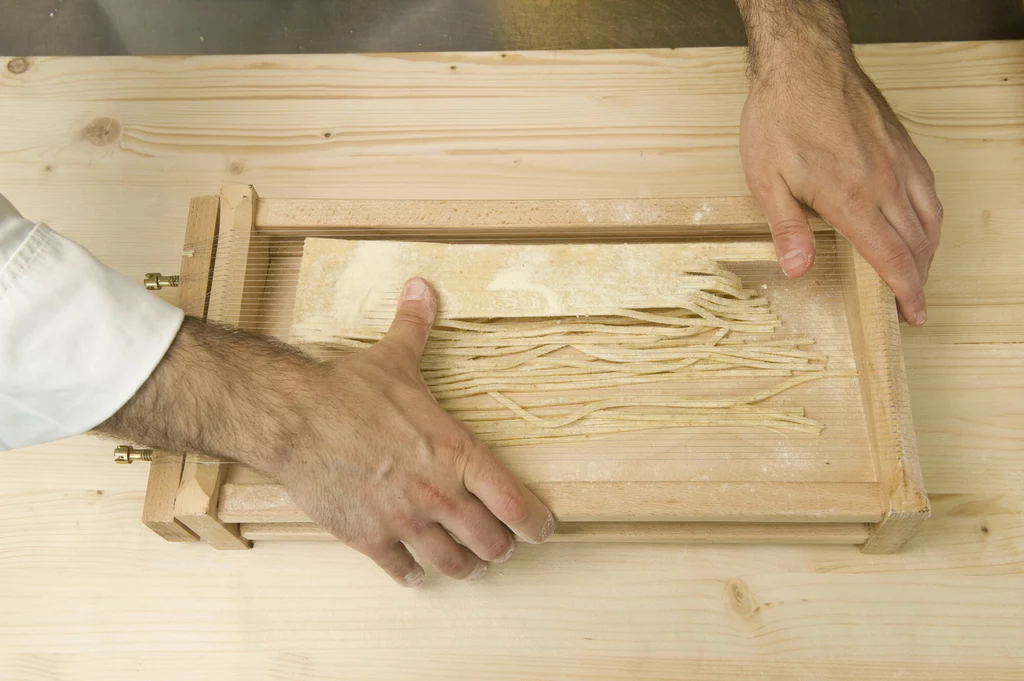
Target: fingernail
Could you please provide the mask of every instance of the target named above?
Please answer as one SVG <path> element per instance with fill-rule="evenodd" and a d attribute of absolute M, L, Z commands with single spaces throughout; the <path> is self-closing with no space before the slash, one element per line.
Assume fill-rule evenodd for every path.
<path fill-rule="evenodd" d="M 415 278 L 410 280 L 405 284 L 402 295 L 403 299 L 408 300 L 423 300 L 427 295 L 428 288 L 424 280 L 419 278 Z"/>
<path fill-rule="evenodd" d="M 403 586 L 410 588 L 415 588 L 420 586 L 423 584 L 425 575 L 423 570 L 419 566 L 417 568 L 405 576 L 403 582 Z"/>
<path fill-rule="evenodd" d="M 486 573 L 488 568 L 488 563 L 482 562 L 475 568 L 471 574 L 467 577 L 467 581 L 475 581 L 480 579 Z"/>
<path fill-rule="evenodd" d="M 784 254 L 780 260 L 780 263 L 783 269 L 788 273 L 796 269 L 805 263 L 807 258 L 806 254 L 801 250 L 797 249 L 793 249 Z"/>
<path fill-rule="evenodd" d="M 927 320 L 927 314 L 926 310 L 920 310 L 916 315 L 914 319 L 914 325 L 917 326 L 923 325 Z"/>
<path fill-rule="evenodd" d="M 492 562 L 495 563 L 503 563 L 509 560 L 514 552 L 515 546 L 514 540 L 512 541 L 509 548 L 504 556 Z"/>
<path fill-rule="evenodd" d="M 542 542 L 546 541 L 554 532 L 556 525 L 553 515 L 549 511 L 547 520 L 543 529 L 542 530 L 540 540 Z"/>
<path fill-rule="evenodd" d="M 554 532 L 556 525 L 556 523 L 549 510 L 547 519 L 538 539 L 534 540 L 520 533 L 516 533 L 522 540 L 530 544 L 540 544 L 547 540 Z"/>

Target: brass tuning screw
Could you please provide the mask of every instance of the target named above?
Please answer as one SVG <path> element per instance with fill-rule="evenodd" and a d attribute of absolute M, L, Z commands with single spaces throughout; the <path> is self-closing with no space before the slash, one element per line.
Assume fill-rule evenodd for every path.
<path fill-rule="evenodd" d="M 139 460 L 149 462 L 152 460 L 153 450 L 149 448 L 137 448 L 127 445 L 118 445 L 114 451 L 114 462 L 118 464 L 130 464 L 134 461 Z"/>
<path fill-rule="evenodd" d="M 175 275 L 165 276 L 160 273 L 146 273 L 144 280 L 145 288 L 149 290 L 160 290 L 166 287 L 179 287 L 179 275 Z"/>

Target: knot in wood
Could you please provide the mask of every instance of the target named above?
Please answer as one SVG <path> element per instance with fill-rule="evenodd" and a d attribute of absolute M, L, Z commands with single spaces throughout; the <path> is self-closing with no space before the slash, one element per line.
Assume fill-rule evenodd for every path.
<path fill-rule="evenodd" d="M 739 579 L 726 581 L 726 599 L 732 611 L 737 615 L 745 619 L 750 617 L 757 613 L 760 609 L 757 605 L 749 589 L 743 580 Z"/>
<path fill-rule="evenodd" d="M 108 117 L 102 117 L 93 120 L 84 128 L 81 134 L 82 138 L 91 144 L 98 147 L 108 146 L 115 143 L 120 139 L 122 128 L 120 123 L 115 119 Z"/>
<path fill-rule="evenodd" d="M 20 57 L 16 57 L 7 62 L 7 70 L 11 73 L 17 75 L 22 74 L 28 70 L 30 63 L 26 58 Z"/>

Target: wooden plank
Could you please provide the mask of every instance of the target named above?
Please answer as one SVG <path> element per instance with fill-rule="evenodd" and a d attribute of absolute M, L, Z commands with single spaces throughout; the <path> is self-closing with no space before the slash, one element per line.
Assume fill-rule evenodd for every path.
<path fill-rule="evenodd" d="M 217 258 L 212 280 L 207 319 L 250 330 L 259 329 L 259 308 L 265 285 L 270 255 L 268 238 L 254 233 L 254 217 L 258 196 L 251 185 L 228 184 L 223 186 L 220 201 L 220 226 L 217 238 Z"/>
<path fill-rule="evenodd" d="M 255 218 L 256 230 L 269 235 L 310 235 L 320 237 L 463 241 L 544 238 L 556 227 L 562 237 L 591 240 L 766 236 L 770 233 L 763 213 L 751 196 L 735 197 L 682 198 L 483 201 L 462 201 L 263 198 L 259 203 Z M 831 227 L 815 215 L 808 214 L 814 231 L 831 231 Z"/>
<path fill-rule="evenodd" d="M 216 195 L 194 197 L 190 203 L 186 230 L 179 273 L 178 305 L 188 315 L 205 319 L 215 256 L 214 249 L 217 240 L 220 197 Z"/>
<path fill-rule="evenodd" d="M 197 535 L 175 518 L 175 497 L 181 480 L 184 458 L 182 454 L 155 450 L 150 465 L 142 514 L 143 523 L 167 541 L 178 542 L 198 541 Z"/>
<path fill-rule="evenodd" d="M 789 483 L 617 482 L 579 483 L 563 482 L 531 483 L 530 488 L 552 511 L 557 519 L 568 522 L 581 521 L 641 521 L 650 522 L 695 520 L 708 521 L 788 522 L 872 522 L 878 519 L 882 511 L 877 499 L 878 487 L 875 483 Z"/>
<path fill-rule="evenodd" d="M 993 287 L 992 280 L 1001 277 L 1012 281 L 1014 265 L 1019 266 L 1016 237 L 1024 218 L 1024 207 L 1009 205 L 997 196 L 986 196 L 975 201 L 952 201 L 944 195 L 945 219 L 940 255 L 934 262 L 927 286 L 928 323 L 919 330 L 903 327 L 902 332 L 907 359 L 912 360 L 914 350 L 934 351 L 941 345 L 953 349 L 962 345 L 983 346 L 972 349 L 1012 348 L 1024 335 L 1024 289 L 1015 286 Z M 969 267 L 962 258 L 940 256 L 946 253 L 955 254 L 968 253 L 970 263 L 985 263 L 985 267 Z M 948 378 L 952 380 L 958 375 L 951 372 Z M 912 385 L 912 398 L 917 397 Z M 960 366 L 953 362 L 947 366 Z"/>
<path fill-rule="evenodd" d="M 761 574 L 767 562 L 773 571 L 813 574 L 859 574 L 864 576 L 909 571 L 916 574 L 955 575 L 979 577 L 1020 576 L 1024 570 L 1018 558 L 1024 547 L 1024 494 L 986 496 L 953 494 L 932 496 L 933 514 L 900 553 L 891 554 L 863 554 L 853 544 L 828 550 L 780 550 L 758 545 L 738 546 L 722 552 L 705 547 L 691 557 L 686 574 L 712 580 L 723 574 Z M 165 560 L 164 570 L 223 565 L 222 561 L 243 560 L 252 570 L 281 569 L 280 563 L 300 554 L 310 560 L 317 558 L 298 547 L 284 549 L 263 543 L 261 551 L 234 559 L 202 546 L 192 551 L 164 543 L 135 521 L 147 470 L 131 468 L 98 495 L 96 489 L 82 489 L 102 472 L 98 464 L 76 463 L 51 480 L 49 486 L 32 487 L 30 461 L 7 467 L 14 480 L 3 482 L 4 501 L 0 502 L 0 512 L 17 518 L 17 508 L 37 516 L 40 534 L 59 537 L 70 516 L 90 519 L 80 539 L 83 556 L 99 560 L 101 555 L 90 548 L 95 544 L 115 556 L 128 556 L 139 550 Z M 550 572 L 552 561 L 569 559 L 599 564 L 615 564 L 617 559 L 574 539 L 568 549 L 565 542 L 539 548 L 520 545 L 520 554 L 538 562 L 522 576 L 524 586 Z M 29 557 L 13 552 L 0 557 L 0 567 L 6 571 L 38 566 L 62 553 L 56 546 Z M 31 540 L 27 528 L 18 527 L 0 538 L 0 545 L 10 550 Z M 115 545 L 101 541 L 103 536 L 119 533 L 129 545 L 117 553 Z M 355 576 L 371 578 L 373 569 L 354 566 Z M 639 546 L 620 548 L 626 552 L 636 550 L 635 556 L 651 555 Z M 137 547 L 129 542 L 138 537 Z M 814 527 L 831 525 L 817 522 Z M 562 523 L 568 529 L 576 524 Z"/>
<path fill-rule="evenodd" d="M 681 544 L 686 543 L 741 544 L 749 543 L 781 545 L 792 544 L 825 545 L 861 544 L 868 539 L 869 525 L 861 523 L 724 523 L 706 522 L 684 523 L 667 522 L 659 523 L 561 523 L 548 542 L 599 543 L 650 543 Z M 247 539 L 265 541 L 337 541 L 337 538 L 313 523 L 262 522 L 264 523 L 240 523 L 240 534 Z"/>
<path fill-rule="evenodd" d="M 637 679 L 844 681 L 898 677 L 910 681 L 1020 680 L 1023 668 L 1024 516 L 1021 405 L 1024 395 L 1020 336 L 1024 333 L 1023 232 L 1024 42 L 866 45 L 858 53 L 934 169 L 947 216 L 941 246 L 928 284 L 929 322 L 921 329 L 902 329 L 925 481 L 933 496 L 933 516 L 898 555 L 868 555 L 846 546 L 521 545 L 512 559 L 475 583 L 450 583 L 432 574 L 421 594 L 400 590 L 365 557 L 331 544 L 264 545 L 241 557 L 165 544 L 136 523 L 147 469 L 109 465 L 109 444 L 92 437 L 74 438 L 0 456 L 0 645 L 3 668 L 15 678 L 137 679 L 142 668 L 151 681 L 337 677 L 339 668 L 368 681 L 408 677 L 412 668 L 421 679 L 527 678 L 542 681 Z M 566 53 L 239 56 L 170 58 L 32 58 L 29 70 L 17 76 L 0 67 L 0 187 L 26 215 L 47 221 L 137 282 L 146 271 L 174 272 L 180 258 L 184 205 L 232 177 L 284 196 L 393 199 L 732 196 L 745 191 L 737 148 L 739 116 L 747 86 L 741 48 Z M 96 148 L 79 133 L 97 115 L 117 115 L 123 131 L 116 144 Z"/>
<path fill-rule="evenodd" d="M 175 498 L 174 517 L 215 549 L 234 550 L 251 548 L 251 543 L 239 536 L 237 524 L 224 523 L 217 519 L 216 512 L 222 483 L 226 470 L 224 463 L 200 455 L 190 454 L 186 457 L 182 472 L 180 485 Z"/>
<path fill-rule="evenodd" d="M 495 666 L 533 681 L 565 681 L 569 679 L 636 679 L 639 662 L 648 678 L 696 681 L 721 681 L 724 677 L 734 681 L 802 681 L 884 679 L 898 669 L 900 681 L 966 681 L 974 678 L 989 681 L 1020 681 L 1020 668 L 1013 661 L 962 658 L 936 663 L 930 659 L 909 661 L 864 659 L 785 659 L 754 662 L 747 659 L 701 659 L 697 656 L 680 659 L 669 654 L 654 659 L 625 657 L 619 653 L 595 650 L 595 645 L 585 650 L 572 649 L 560 652 L 483 654 L 469 649 L 457 661 L 430 657 L 400 649 L 385 654 L 379 653 L 376 662 L 358 665 L 364 681 L 388 681 L 405 676 L 409 669 L 417 669 L 417 678 L 426 681 L 449 681 L 455 678 L 480 679 L 491 675 Z M 224 663 L 225 652 L 199 651 L 189 655 L 194 664 L 220 670 L 229 678 L 256 679 L 269 668 L 289 678 L 302 676 L 329 677 L 338 669 L 353 666 L 353 659 L 359 660 L 359 651 L 311 647 L 299 657 L 252 646 L 228 665 Z M 84 651 L 43 657 L 47 664 L 51 660 L 83 671 L 83 676 L 129 679 L 141 657 L 158 669 L 149 679 L 173 681 L 176 677 L 163 671 L 176 668 L 180 658 L 168 650 L 133 652 L 114 650 L 104 655 Z M 34 671 L 42 666 L 38 656 L 15 654 L 15 671 Z M 914 613 L 927 609 L 915 596 Z M 963 588 L 980 592 L 981 586 L 969 587 L 965 581 Z M 565 7 L 564 3 L 553 3 L 544 7 Z M 644 636 L 656 636 L 656 632 L 644 630 Z M 714 598 L 712 594 L 701 592 L 701 597 Z M 387 628 L 387 635 L 395 635 L 395 629 Z M 583 640 L 594 641 L 597 637 L 585 636 Z M 799 633 L 806 633 L 810 628 L 801 627 Z M 791 604 L 783 604 L 784 609 L 791 610 Z M 354 630 L 353 635 L 365 634 Z"/>
<path fill-rule="evenodd" d="M 612 459 L 613 452 L 594 447 L 592 460 L 573 462 L 562 458 L 563 450 L 540 446 L 499 449 L 495 450 L 512 465 L 518 477 L 528 483 L 546 480 L 556 480 L 567 471 L 579 473 L 570 480 L 581 482 L 606 482 L 612 475 L 635 482 L 656 482 L 668 480 L 684 480 L 705 481 L 716 475 L 719 481 L 738 482 L 750 481 L 787 483 L 808 482 L 876 482 L 873 464 L 867 455 L 848 458 L 789 460 L 788 465 L 767 465 L 762 458 L 736 459 L 723 454 L 714 457 L 661 459 L 652 461 L 619 457 Z M 239 464 L 230 467 L 225 481 L 230 484 L 263 484 L 276 482 L 257 471 Z M 649 450 L 654 457 L 659 457 L 663 451 L 671 452 L 672 442 L 666 442 Z M 595 467 L 593 462 L 607 456 L 604 469 Z"/>
<path fill-rule="evenodd" d="M 1024 435 L 1024 420 L 1015 405 L 1024 405 L 1024 343 L 980 342 L 968 329 L 963 330 L 973 336 L 965 342 L 934 343 L 927 334 L 908 332 L 904 337 L 909 385 L 923 472 L 929 493 L 991 495 L 1014 494 L 1024 489 L 1024 459 L 1021 455 L 1021 440 Z M 961 309 L 970 308 L 965 302 Z"/>
<path fill-rule="evenodd" d="M 898 550 L 930 515 L 930 509 L 918 458 L 899 330 L 893 294 L 864 259 L 854 252 L 850 243 L 840 238 L 838 245 L 847 266 L 844 278 L 847 315 L 858 365 L 864 408 L 868 421 L 874 459 L 886 510 L 883 520 L 874 529 L 863 550 L 870 553 L 886 553 Z"/>
<path fill-rule="evenodd" d="M 205 319 L 207 298 L 214 259 L 214 246 L 217 233 L 220 197 L 213 195 L 197 197 L 190 202 L 179 273 L 178 306 L 188 315 Z M 143 523 L 167 541 L 197 541 L 198 537 L 174 517 L 174 498 L 180 483 L 185 457 L 183 453 L 156 451 L 151 464 L 142 516 Z"/>
<path fill-rule="evenodd" d="M 616 522 L 719 521 L 728 520 L 754 522 L 878 522 L 883 512 L 878 486 L 874 483 L 637 483 L 631 482 L 575 483 L 543 482 L 528 485 L 561 522 Z M 274 484 L 225 484 L 221 486 L 217 516 L 225 522 L 309 522 L 308 517 L 293 504 L 283 488 Z"/>

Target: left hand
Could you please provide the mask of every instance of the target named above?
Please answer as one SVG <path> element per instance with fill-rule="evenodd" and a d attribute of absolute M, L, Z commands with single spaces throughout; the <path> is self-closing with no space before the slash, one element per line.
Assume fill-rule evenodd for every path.
<path fill-rule="evenodd" d="M 935 191 L 933 172 L 888 104 L 850 54 L 848 60 L 839 55 L 818 55 L 813 58 L 791 59 L 792 72 L 783 64 L 754 80 L 741 118 L 741 153 L 747 183 L 769 221 L 780 264 L 789 277 L 803 276 L 814 261 L 814 237 L 799 203 L 807 204 L 848 239 L 894 291 L 902 317 L 913 326 L 926 322 L 925 283 L 940 237 L 943 210 Z"/>

